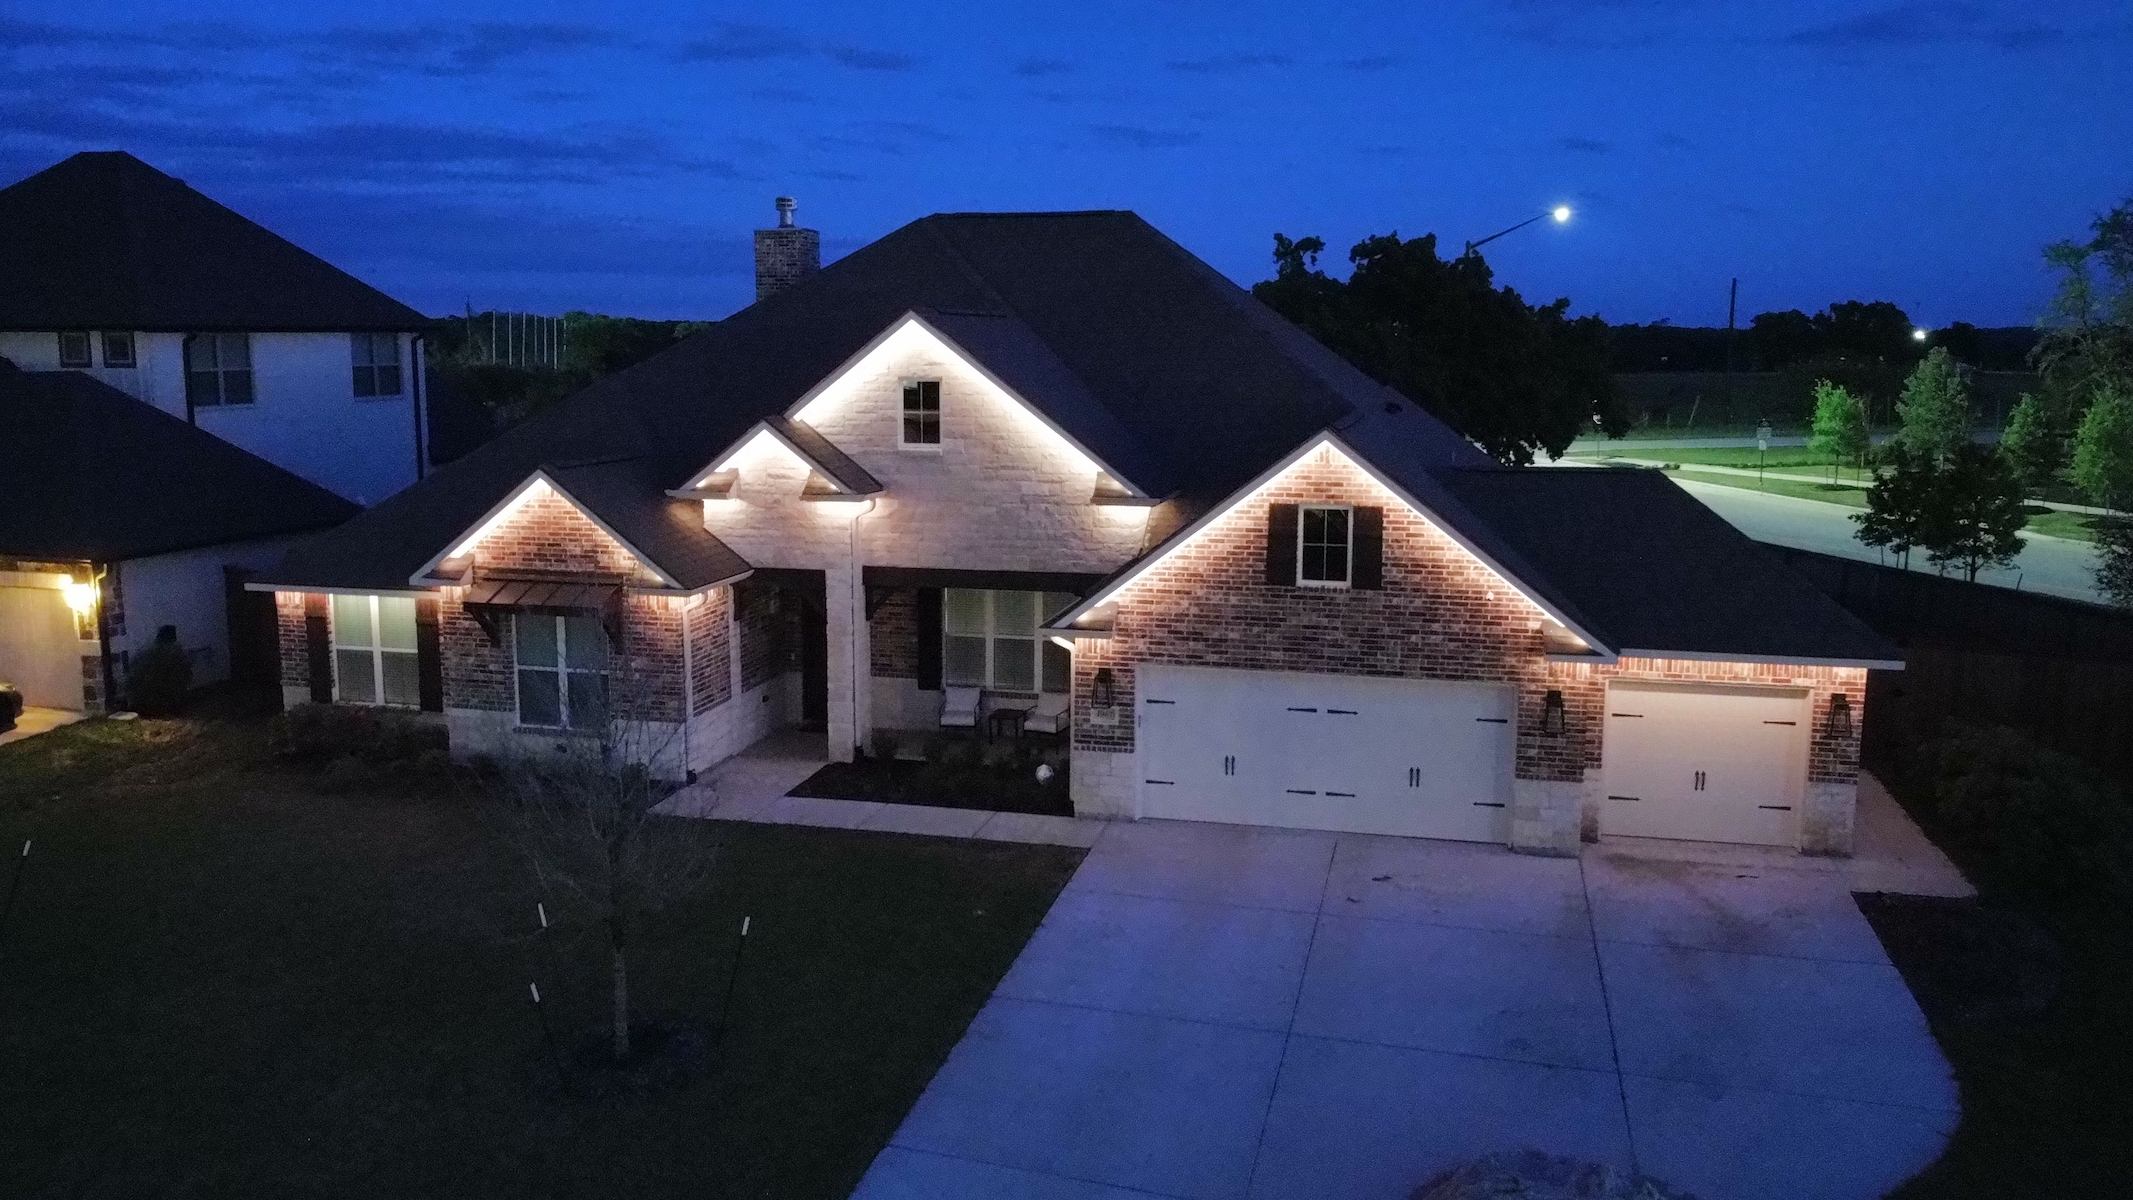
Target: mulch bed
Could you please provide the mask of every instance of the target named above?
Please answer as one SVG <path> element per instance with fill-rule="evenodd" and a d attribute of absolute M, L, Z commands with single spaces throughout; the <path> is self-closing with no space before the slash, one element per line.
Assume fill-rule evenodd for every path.
<path fill-rule="evenodd" d="M 1049 781 L 1038 783 L 1033 766 L 992 767 L 871 758 L 849 763 L 830 763 L 791 790 L 789 795 L 1043 815 L 1073 816 L 1065 769 L 1060 767 Z"/>

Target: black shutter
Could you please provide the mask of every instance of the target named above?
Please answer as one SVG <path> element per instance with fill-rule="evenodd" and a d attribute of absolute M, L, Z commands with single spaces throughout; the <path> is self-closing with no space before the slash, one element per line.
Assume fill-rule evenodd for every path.
<path fill-rule="evenodd" d="M 1383 585 L 1382 551 L 1384 510 L 1379 507 L 1358 507 L 1352 509 L 1352 546 L 1351 587 L 1359 589 L 1381 589 Z"/>
<path fill-rule="evenodd" d="M 917 687 L 923 690 L 939 690 L 942 681 L 943 594 L 940 588 L 917 588 L 916 641 Z"/>
<path fill-rule="evenodd" d="M 305 593 L 305 623 L 307 642 L 310 698 L 313 703 L 328 704 L 333 702 L 333 668 L 328 615 L 328 598 L 325 594 Z"/>
<path fill-rule="evenodd" d="M 439 620 L 439 602 L 433 598 L 417 598 L 416 603 L 416 638 L 419 709 L 428 712 L 443 712 L 444 698 Z"/>
<path fill-rule="evenodd" d="M 1299 506 L 1295 504 L 1274 504 L 1269 506 L 1268 516 L 1265 572 L 1267 584 L 1275 586 L 1294 586 L 1296 582 L 1297 558 L 1299 550 Z"/>

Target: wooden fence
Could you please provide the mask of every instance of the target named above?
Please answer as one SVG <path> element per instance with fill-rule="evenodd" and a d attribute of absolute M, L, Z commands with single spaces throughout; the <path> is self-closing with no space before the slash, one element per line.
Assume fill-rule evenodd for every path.
<path fill-rule="evenodd" d="M 2112 774 L 2133 787 L 2133 612 L 1780 547 L 1769 547 L 1809 581 L 1903 649 L 1907 665 L 1903 672 L 1870 672 L 1864 753 L 1870 763 L 1894 763 L 1908 748 L 1932 737 L 1949 721 L 2006 725 Z"/>

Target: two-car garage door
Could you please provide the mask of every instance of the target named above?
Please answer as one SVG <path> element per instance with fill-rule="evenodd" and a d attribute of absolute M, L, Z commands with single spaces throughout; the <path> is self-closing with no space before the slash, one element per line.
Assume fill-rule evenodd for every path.
<path fill-rule="evenodd" d="M 1507 839 L 1514 756 L 1515 691 L 1510 686 L 1291 673 L 1149 666 L 1139 671 L 1142 814 L 1150 817 L 1499 842 Z"/>

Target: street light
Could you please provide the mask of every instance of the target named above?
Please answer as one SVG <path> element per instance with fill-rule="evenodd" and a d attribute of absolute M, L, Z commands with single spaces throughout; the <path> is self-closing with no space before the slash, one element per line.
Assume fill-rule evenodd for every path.
<path fill-rule="evenodd" d="M 1473 255 L 1478 247 L 1538 221 L 1551 218 L 1558 224 L 1566 223 L 1572 215 L 1572 208 L 1566 204 L 1561 204 L 1546 212 L 1538 214 L 1482 239 L 1467 242 L 1463 257 Z"/>
<path fill-rule="evenodd" d="M 1913 340 L 1919 342 L 1925 342 L 1929 336 L 1929 331 L 1922 327 L 1914 327 L 1911 335 Z"/>

